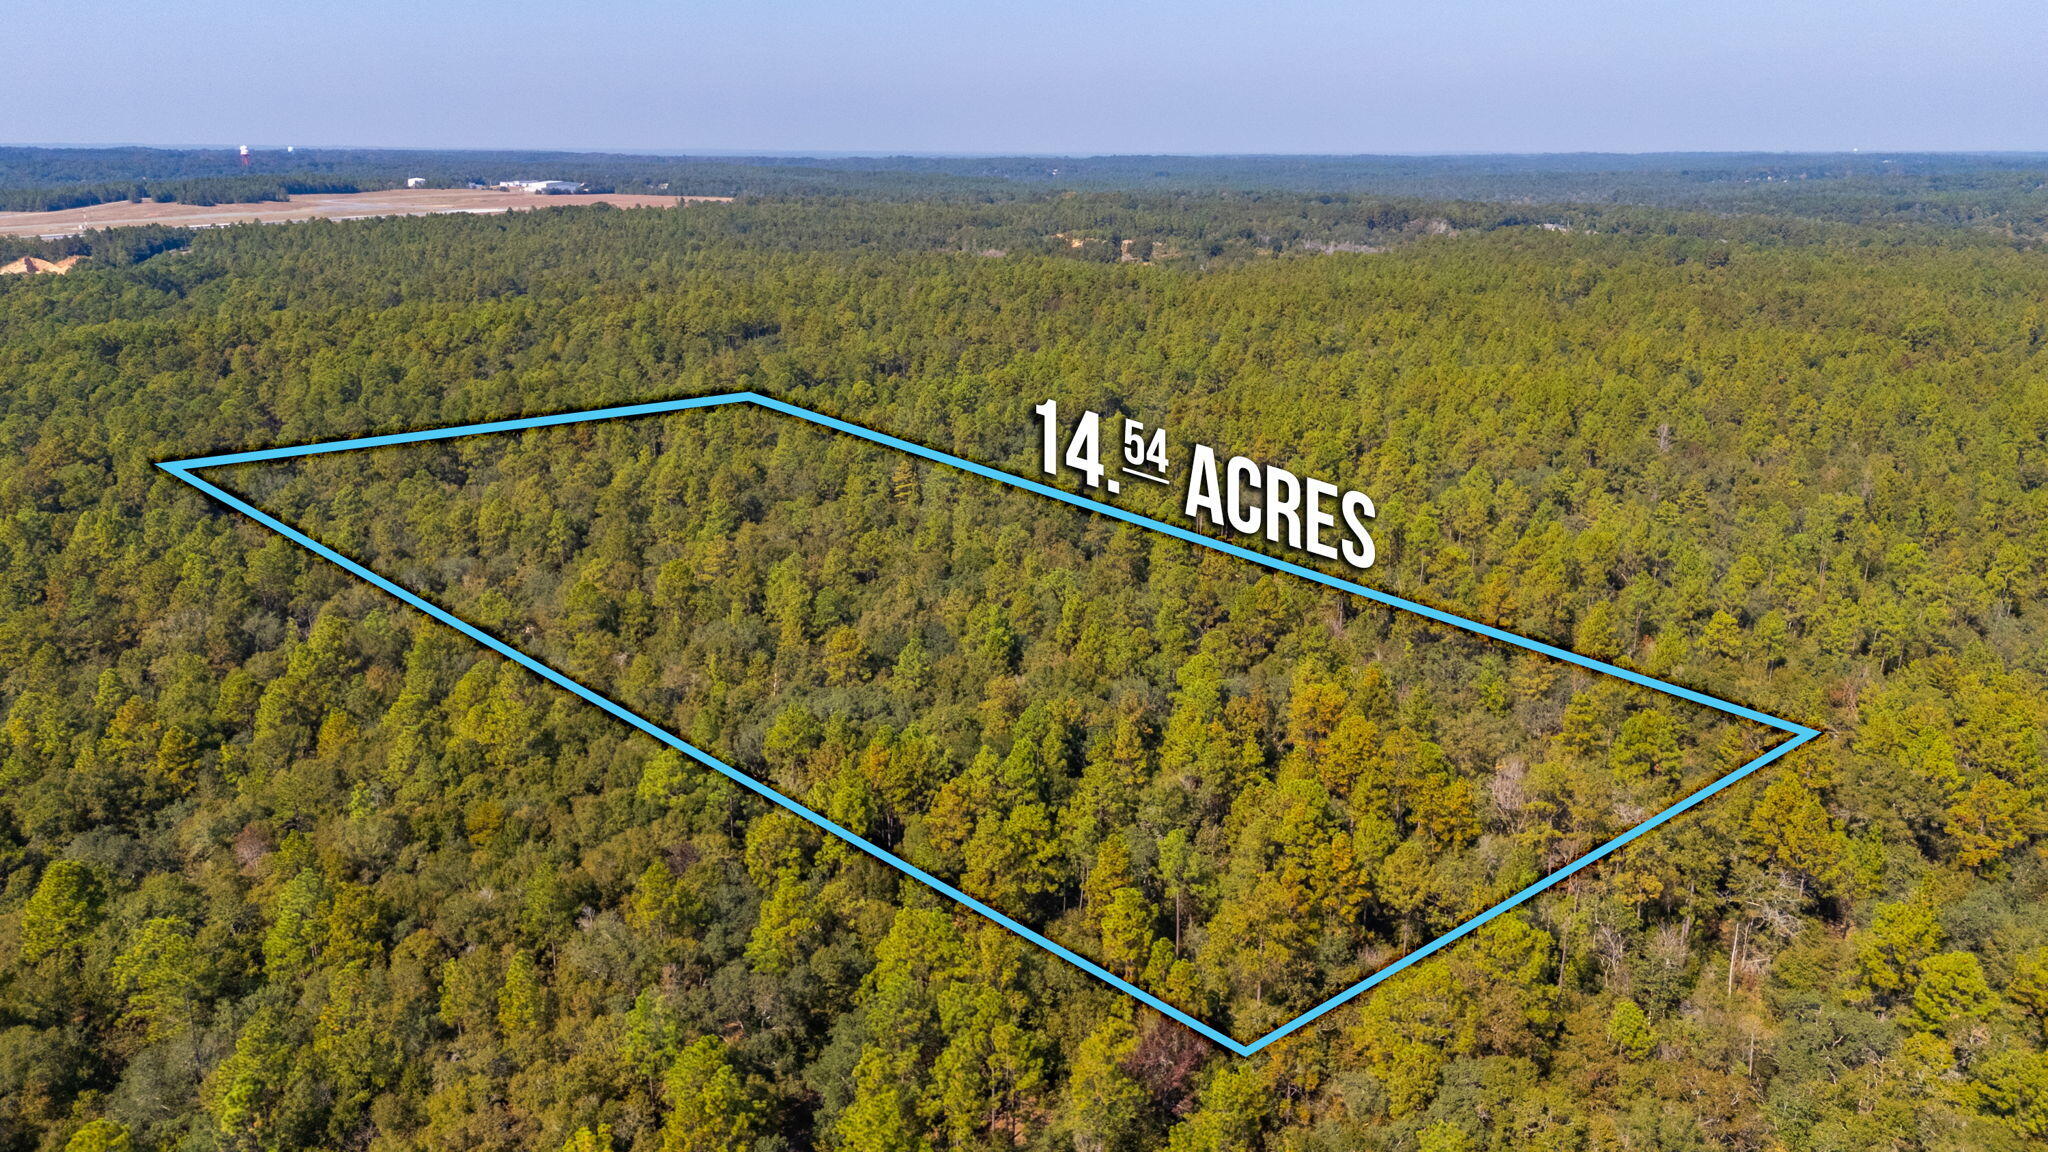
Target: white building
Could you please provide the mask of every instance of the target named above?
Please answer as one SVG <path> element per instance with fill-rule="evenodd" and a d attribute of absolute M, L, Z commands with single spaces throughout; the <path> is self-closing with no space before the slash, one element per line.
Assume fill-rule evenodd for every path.
<path fill-rule="evenodd" d="M 579 183 L 559 180 L 516 180 L 500 182 L 497 187 L 510 191 L 518 191 L 533 194 L 562 194 L 579 192 L 583 186 Z"/>
<path fill-rule="evenodd" d="M 421 188 L 426 186 L 427 180 L 423 177 L 410 177 L 406 179 L 406 188 Z"/>

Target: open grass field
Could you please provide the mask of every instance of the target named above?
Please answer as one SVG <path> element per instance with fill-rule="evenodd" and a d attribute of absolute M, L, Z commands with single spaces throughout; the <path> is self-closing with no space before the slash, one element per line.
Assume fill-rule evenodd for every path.
<path fill-rule="evenodd" d="M 245 222 L 274 223 L 318 219 L 342 219 L 449 213 L 489 214 L 530 209 L 607 203 L 623 207 L 671 207 L 684 202 L 730 200 L 723 197 L 681 197 L 614 193 L 546 195 L 475 189 L 396 189 L 377 192 L 306 194 L 282 201 L 203 206 L 171 202 L 115 202 L 49 212 L 0 212 L 0 235 L 22 235 L 52 238 L 75 235 L 90 229 L 156 224 L 205 228 Z"/>

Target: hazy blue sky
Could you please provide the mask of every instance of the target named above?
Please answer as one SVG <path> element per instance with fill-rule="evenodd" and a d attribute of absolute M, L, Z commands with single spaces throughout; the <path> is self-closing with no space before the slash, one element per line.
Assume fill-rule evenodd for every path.
<path fill-rule="evenodd" d="M 1904 3 L 1897 0 L 1482 0 L 1068 3 L 879 0 L 833 5 L 800 0 L 393 2 L 268 3 L 216 0 L 43 4 L 8 4 L 8 91 L 0 103 L 0 141 L 65 142 L 981 152 L 1349 152 L 1798 149 L 2048 149 L 2048 2 L 2021 0 Z"/>

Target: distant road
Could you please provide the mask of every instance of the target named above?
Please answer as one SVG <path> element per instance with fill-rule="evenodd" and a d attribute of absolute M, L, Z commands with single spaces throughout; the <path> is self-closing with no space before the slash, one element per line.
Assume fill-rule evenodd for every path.
<path fill-rule="evenodd" d="M 297 195 L 286 201 L 200 206 L 176 203 L 122 201 L 48 212 L 0 212 L 0 235 L 28 235 L 52 238 L 71 236 L 89 229 L 155 224 L 203 228 L 248 222 L 277 223 L 315 219 L 349 219 L 453 213 L 480 214 L 604 203 L 624 207 L 672 207 L 681 202 L 730 202 L 730 197 L 617 194 L 571 194 L 549 195 L 491 190 L 452 189 L 400 189 L 374 192 Z"/>

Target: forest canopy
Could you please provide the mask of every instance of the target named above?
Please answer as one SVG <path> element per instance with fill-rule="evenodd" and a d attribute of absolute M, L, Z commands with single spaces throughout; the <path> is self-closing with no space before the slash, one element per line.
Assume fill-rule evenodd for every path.
<path fill-rule="evenodd" d="M 1099 192 L 995 202 L 764 198 L 704 212 L 598 210 L 210 229 L 183 248 L 0 287 L 0 1142 L 2 1148 L 932 1149 L 2023 1149 L 2048 1138 L 2047 673 L 2041 606 L 2048 583 L 2048 266 L 2029 240 L 1991 229 L 1606 204 L 1548 208 L 1369 196 Z M 794 821 L 204 498 L 153 465 L 214 452 L 750 388 L 1023 475 L 1037 460 L 1029 406 L 1049 394 L 1374 493 L 1378 587 L 1823 728 L 1824 737 L 1631 849 L 1253 1058 L 1237 1058 Z M 654 423 L 243 471 L 221 480 L 531 643 L 696 739 L 1015 907 L 1085 950 L 1254 1027 L 1733 758 L 1754 734 L 1301 583 L 962 484 L 825 437 L 732 422 Z"/>

